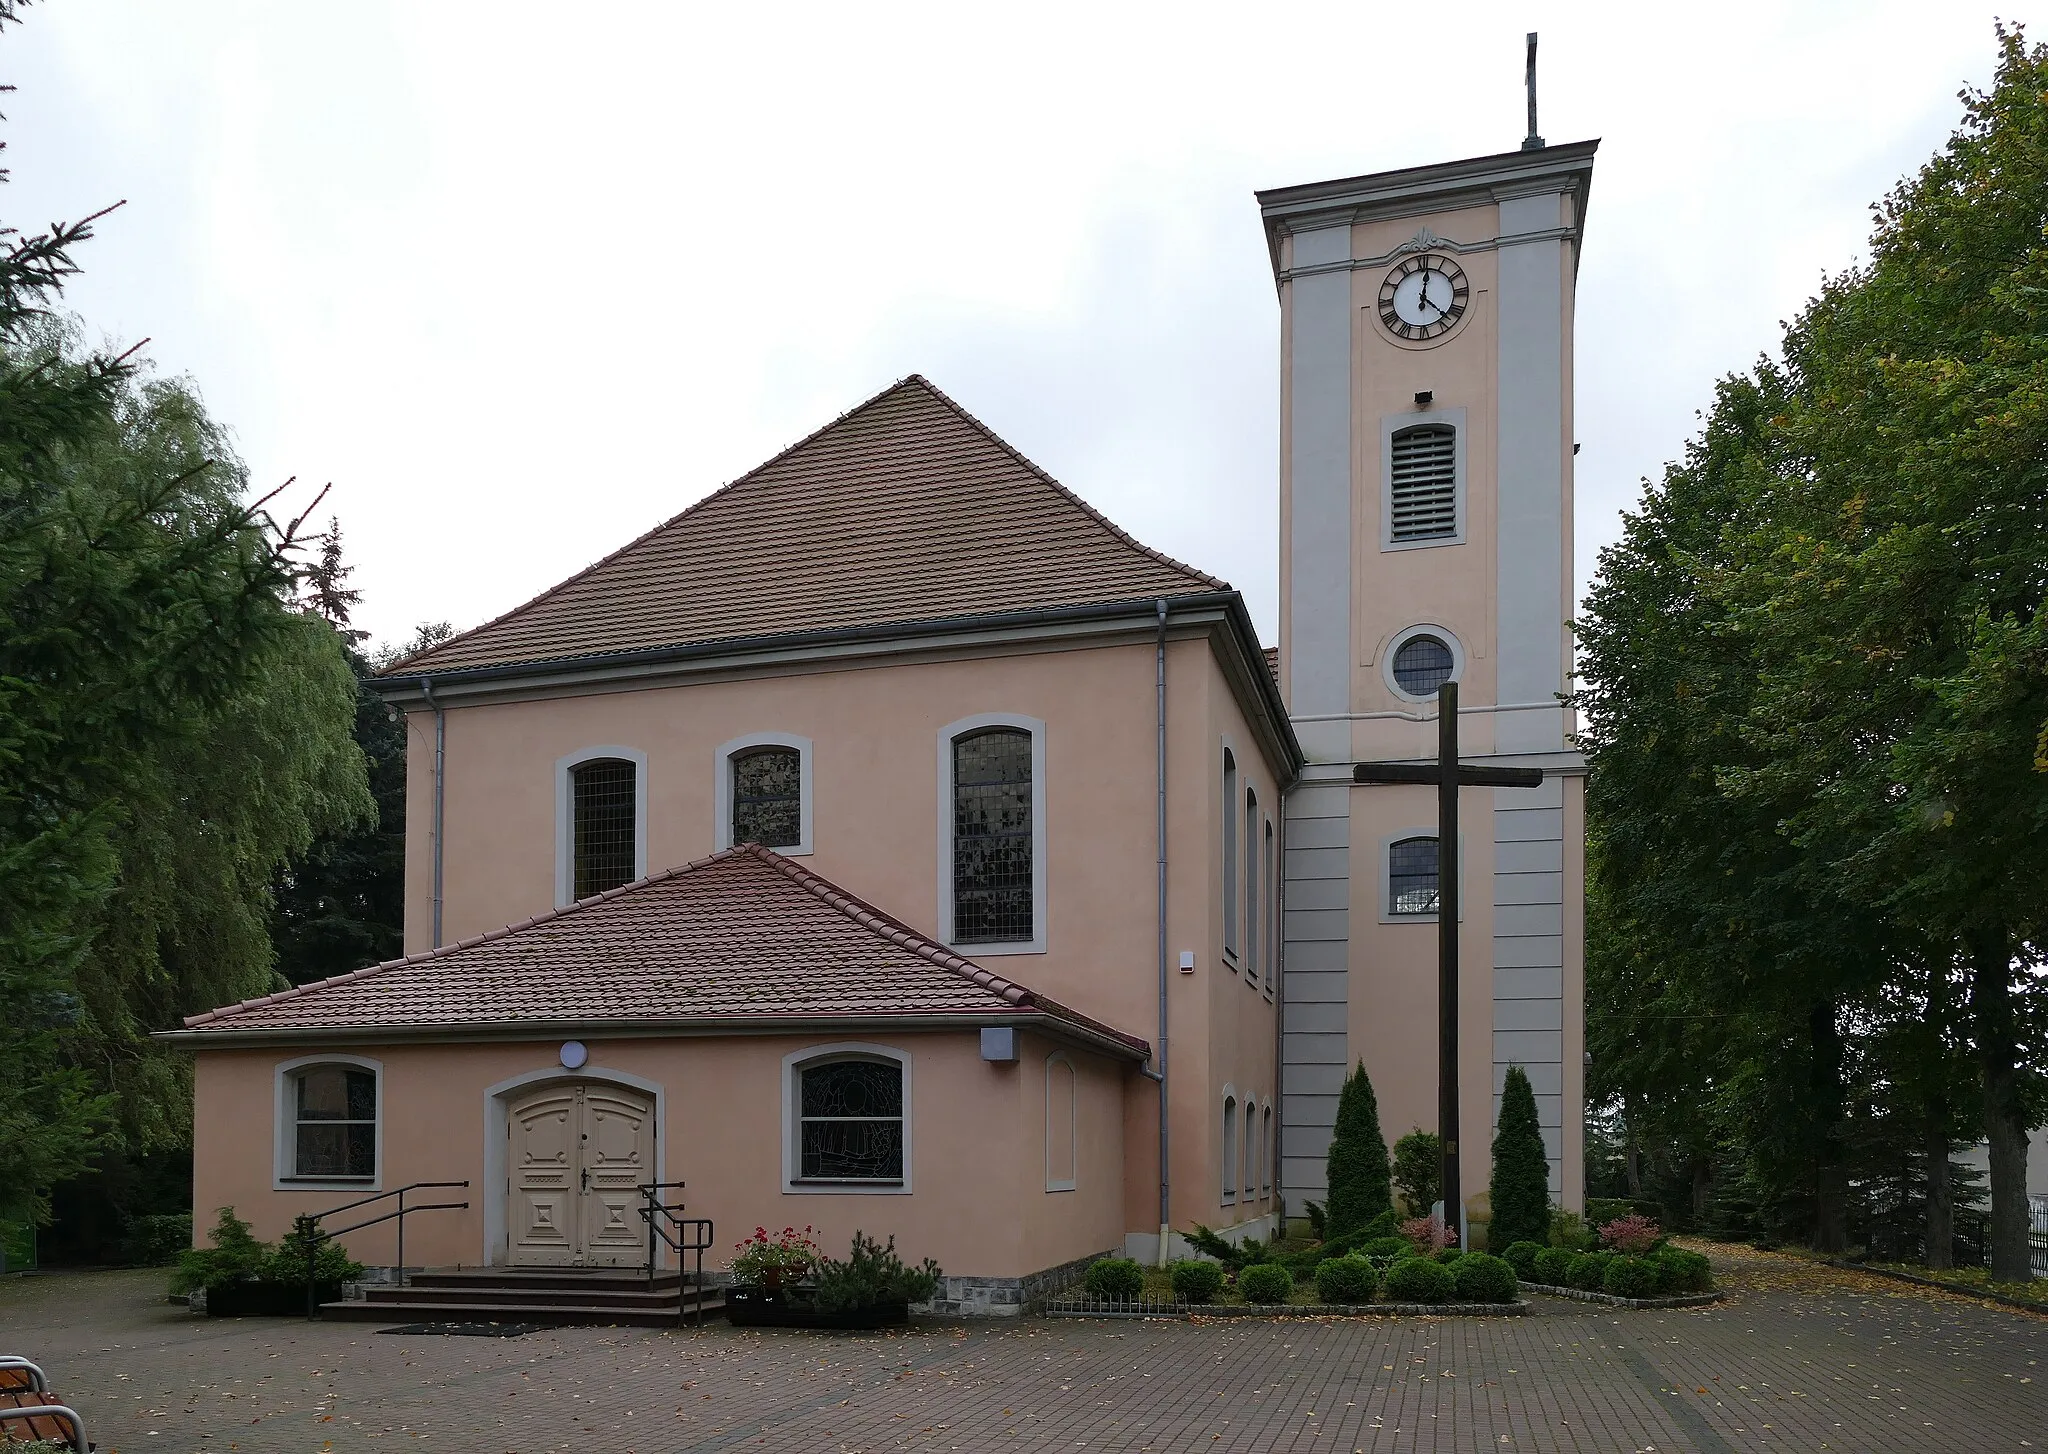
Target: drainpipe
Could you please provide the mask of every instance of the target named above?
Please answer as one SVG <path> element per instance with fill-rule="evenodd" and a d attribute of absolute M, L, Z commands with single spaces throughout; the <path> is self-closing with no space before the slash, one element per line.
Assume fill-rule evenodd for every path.
<path fill-rule="evenodd" d="M 434 699 L 431 678 L 421 677 L 420 684 L 426 703 L 436 716 L 433 783 L 432 839 L 431 948 L 441 948 L 443 937 L 443 890 L 444 878 L 443 832 L 445 797 L 445 711 Z"/>
<path fill-rule="evenodd" d="M 1169 961 L 1167 851 L 1167 801 L 1166 635 L 1168 604 L 1163 597 L 1157 601 L 1156 675 L 1157 785 L 1156 833 L 1157 853 L 1157 945 L 1158 1027 L 1157 1080 L 1159 1096 L 1159 1217 L 1158 1266 L 1165 1267 L 1169 1260 L 1170 1218 L 1169 1103 L 1167 1078 Z"/>

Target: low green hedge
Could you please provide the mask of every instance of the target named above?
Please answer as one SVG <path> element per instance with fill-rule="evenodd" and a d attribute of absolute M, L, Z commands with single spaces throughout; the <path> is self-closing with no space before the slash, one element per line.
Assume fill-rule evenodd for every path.
<path fill-rule="evenodd" d="M 1223 1286 L 1224 1270 L 1220 1264 L 1206 1260 L 1188 1259 L 1174 1262 L 1170 1269 L 1170 1281 L 1177 1299 L 1191 1303 L 1213 1303 Z"/>
<path fill-rule="evenodd" d="M 1713 1286 L 1711 1264 L 1704 1255 L 1681 1248 L 1667 1246 L 1657 1252 L 1649 1259 L 1659 1267 L 1659 1292 L 1673 1295 L 1711 1291 Z"/>
<path fill-rule="evenodd" d="M 1643 1257 L 1621 1257 L 1610 1260 L 1605 1269 L 1600 1290 L 1612 1296 L 1634 1299 L 1653 1298 L 1659 1294 L 1661 1269 L 1658 1263 Z"/>
<path fill-rule="evenodd" d="M 1440 1303 L 1449 1301 L 1455 1290 L 1455 1281 L 1451 1269 L 1443 1264 L 1418 1257 L 1409 1257 L 1398 1262 L 1388 1271 L 1384 1285 L 1384 1293 L 1386 1301 L 1400 1303 Z"/>
<path fill-rule="evenodd" d="M 1602 1291 L 1607 1266 L 1617 1259 L 1615 1254 L 1607 1252 L 1590 1252 L 1576 1255 L 1568 1267 L 1566 1286 L 1585 1291 Z"/>
<path fill-rule="evenodd" d="M 1285 1267 L 1266 1262 L 1245 1268 L 1238 1275 L 1238 1287 L 1246 1301 L 1251 1303 L 1272 1304 L 1286 1301 L 1294 1289 L 1293 1277 Z"/>
<path fill-rule="evenodd" d="M 1523 1280 L 1538 1281 L 1536 1267 L 1538 1259 L 1546 1249 L 1543 1244 L 1525 1240 L 1510 1245 L 1500 1255 L 1511 1267 L 1518 1278 Z"/>
<path fill-rule="evenodd" d="M 1571 1264 L 1581 1255 L 1567 1248 L 1548 1247 L 1540 1250 L 1533 1259 L 1534 1269 L 1531 1280 L 1550 1286 L 1569 1286 Z"/>
<path fill-rule="evenodd" d="M 1371 1302 L 1378 1286 L 1379 1276 L 1374 1264 L 1364 1256 L 1351 1255 L 1324 1261 L 1316 1268 L 1314 1282 L 1318 1297 L 1326 1304 L 1363 1304 Z"/>
<path fill-rule="evenodd" d="M 1517 1300 L 1517 1280 L 1513 1267 L 1504 1259 L 1481 1253 L 1471 1253 L 1459 1259 L 1450 1266 L 1457 1298 L 1462 1301 L 1480 1303 L 1510 1303 Z"/>
<path fill-rule="evenodd" d="M 1094 1297 L 1109 1300 L 1131 1301 L 1143 1294 L 1144 1271 L 1136 1260 L 1120 1258 L 1103 1258 L 1090 1265 L 1085 1278 L 1086 1290 Z"/>

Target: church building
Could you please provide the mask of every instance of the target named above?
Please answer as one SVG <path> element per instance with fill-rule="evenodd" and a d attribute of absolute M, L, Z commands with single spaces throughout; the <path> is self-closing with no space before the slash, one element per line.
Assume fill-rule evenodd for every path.
<path fill-rule="evenodd" d="M 1430 756 L 1437 684 L 1460 682 L 1468 756 L 1549 769 L 1541 788 L 1471 791 L 1464 847 L 1463 1125 L 1479 1132 L 1510 1062 L 1533 1076 L 1561 1201 L 1579 1204 L 1582 1120 L 1581 771 L 1569 719 L 1571 305 L 1592 143 L 1261 193 L 1282 318 L 1280 645 L 1265 649 L 1236 590 L 1131 538 L 919 376 L 907 378 L 522 607 L 387 669 L 378 687 L 409 727 L 405 958 L 198 1015 L 165 1036 L 195 1053 L 195 1206 L 232 1206 L 271 1239 L 295 1217 L 422 1182 L 467 1182 L 467 1205 L 411 1219 L 402 1258 L 410 1267 L 578 1270 L 674 1265 L 640 1216 L 652 1190 L 718 1228 L 714 1265 L 754 1228 L 807 1227 L 835 1254 L 860 1230 L 946 1268 L 945 1307 L 1012 1314 L 1101 1255 L 1178 1256 L 1195 1224 L 1264 1238 L 1324 1195 L 1323 1160 L 1346 1067 L 1370 1068 L 1389 1138 L 1435 1122 L 1437 832 L 1430 788 L 1352 784 L 1353 762 Z M 401 1261 L 390 1224 L 345 1238 L 361 1262 Z M 1468 1209 L 1483 1224 L 1486 1155 L 1466 1149 Z"/>

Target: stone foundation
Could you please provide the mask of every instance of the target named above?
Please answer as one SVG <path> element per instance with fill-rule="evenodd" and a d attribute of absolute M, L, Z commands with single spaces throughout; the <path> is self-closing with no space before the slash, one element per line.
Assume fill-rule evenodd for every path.
<path fill-rule="evenodd" d="M 1102 1257 L 1116 1256 L 1115 1250 L 1106 1250 L 1018 1278 L 946 1276 L 932 1302 L 914 1309 L 937 1317 L 993 1318 L 1020 1318 L 1031 1306 L 1042 1302 L 1048 1295 L 1081 1279 L 1090 1264 Z"/>

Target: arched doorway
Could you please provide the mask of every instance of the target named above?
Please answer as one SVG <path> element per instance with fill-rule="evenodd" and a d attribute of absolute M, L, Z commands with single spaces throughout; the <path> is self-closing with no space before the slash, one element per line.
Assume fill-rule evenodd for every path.
<path fill-rule="evenodd" d="M 507 1173 L 506 1260 L 514 1266 L 646 1267 L 648 1229 L 639 1214 L 639 1185 L 657 1180 L 655 1097 L 632 1086 L 583 1078 L 548 1081 L 520 1092 L 507 1103 Z"/>

